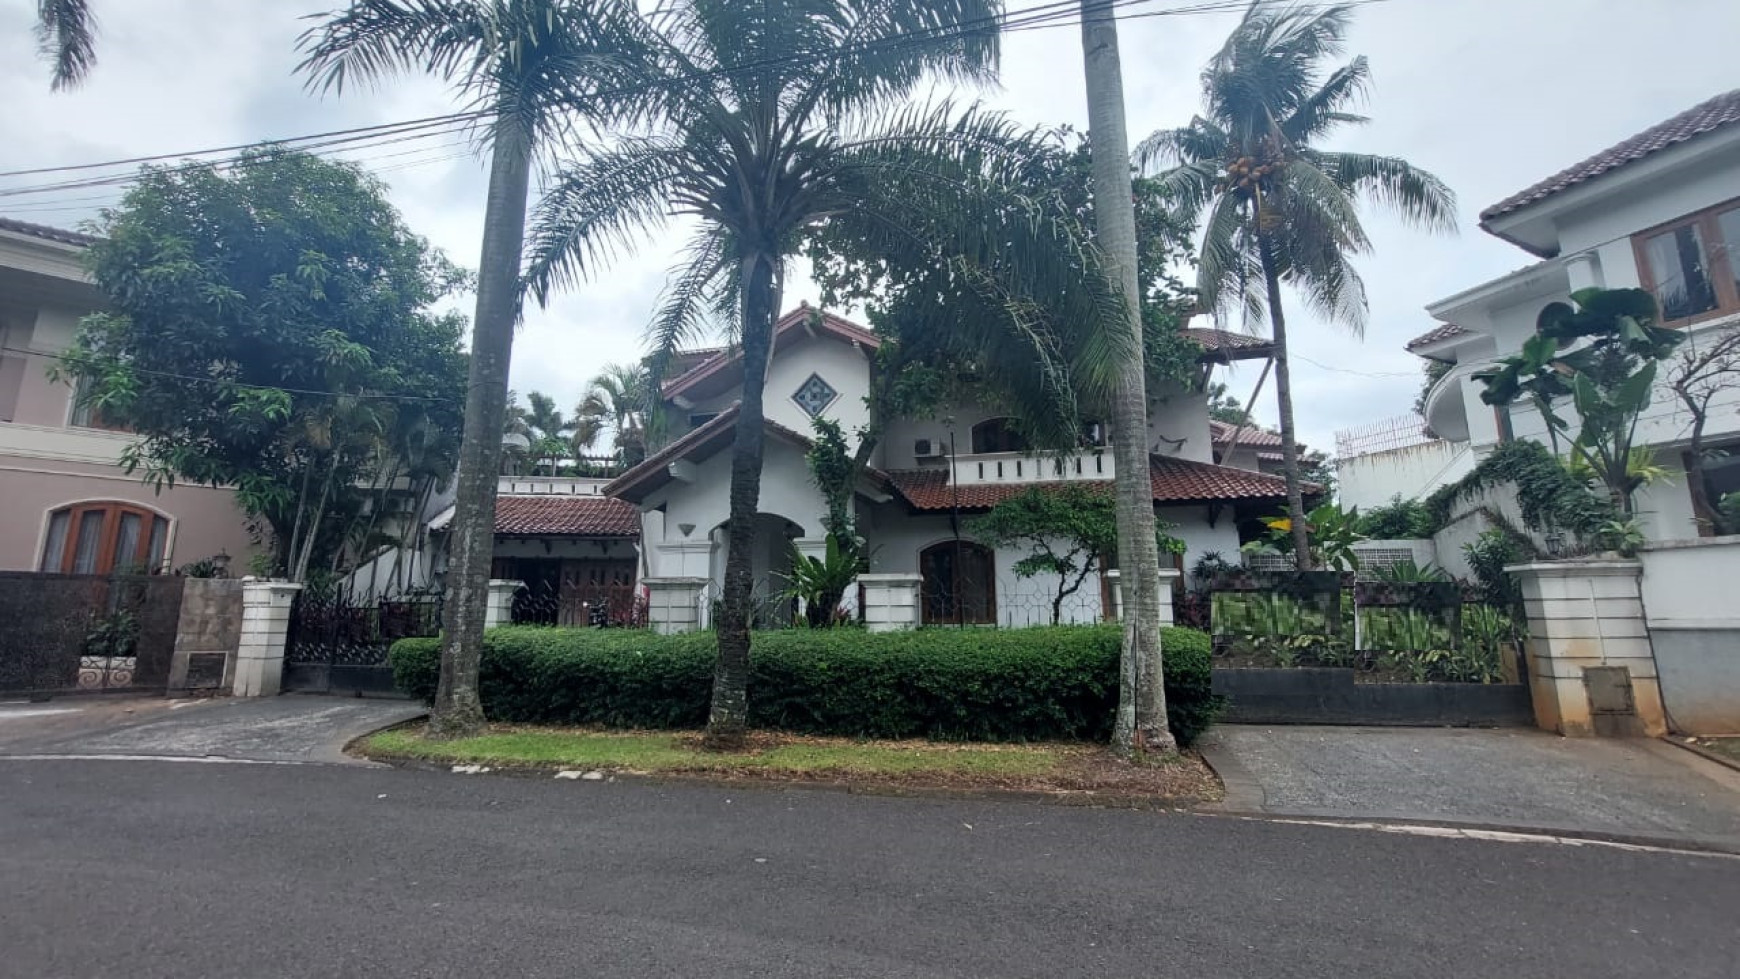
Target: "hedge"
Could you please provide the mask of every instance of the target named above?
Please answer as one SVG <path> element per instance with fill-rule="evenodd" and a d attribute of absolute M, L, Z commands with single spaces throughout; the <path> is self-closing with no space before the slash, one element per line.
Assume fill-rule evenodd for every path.
<path fill-rule="evenodd" d="M 1108 625 L 1004 630 L 928 630 L 874 634 L 855 629 L 766 631 L 754 637 L 750 691 L 753 726 L 837 736 L 995 741 L 1108 740 L 1117 698 L 1120 629 Z M 485 714 L 500 722 L 662 729 L 701 727 L 707 718 L 714 659 L 714 634 L 706 632 L 665 637 L 646 631 L 520 627 L 493 629 L 485 635 L 480 678 Z M 1212 723 L 1223 704 L 1213 695 L 1209 637 L 1198 630 L 1171 628 L 1162 630 L 1169 726 L 1181 744 L 1189 744 Z M 393 645 L 390 660 L 398 687 L 410 696 L 432 702 L 439 674 L 438 641 L 408 638 Z"/>

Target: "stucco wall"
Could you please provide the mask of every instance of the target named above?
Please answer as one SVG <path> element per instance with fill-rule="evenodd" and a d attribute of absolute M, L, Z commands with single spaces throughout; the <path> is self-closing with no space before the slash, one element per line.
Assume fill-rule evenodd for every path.
<path fill-rule="evenodd" d="M 1734 583 L 1740 576 L 1740 536 L 1671 542 L 1655 545 L 1642 552 L 1641 592 L 1658 671 L 1664 705 L 1670 727 L 1684 734 L 1740 734 L 1740 612 L 1734 605 Z"/>
<path fill-rule="evenodd" d="M 225 552 L 235 559 L 231 566 L 242 574 L 254 549 L 245 529 L 243 515 L 235 503 L 233 491 L 181 484 L 159 493 L 113 466 L 104 467 L 0 455 L 0 500 L 5 502 L 0 514 L 0 570 L 37 570 L 49 513 L 69 503 L 102 500 L 128 502 L 154 510 L 170 518 L 169 561 L 173 567 Z"/>
<path fill-rule="evenodd" d="M 1149 392 L 1148 433 L 1150 450 L 1162 455 L 1179 457 L 1200 462 L 1213 462 L 1213 454 L 1207 401 L 1204 395 L 1174 384 L 1157 387 Z"/>
<path fill-rule="evenodd" d="M 821 414 L 839 422 L 849 437 L 867 422 L 870 362 L 866 355 L 847 343 L 824 333 L 813 338 L 795 330 L 773 354 L 764 395 L 764 417 L 805 435 L 812 433 L 812 419 L 792 398 L 814 372 L 837 392 L 837 397 Z M 740 391 L 734 386 L 727 391 L 696 403 L 685 414 L 720 411 L 740 399 Z"/>
<path fill-rule="evenodd" d="M 1338 498 L 1343 509 L 1358 507 L 1366 511 L 1386 505 L 1398 496 L 1405 500 L 1424 498 L 1441 486 L 1459 479 L 1474 467 L 1473 455 L 1466 444 L 1436 440 L 1421 444 L 1337 460 Z"/>

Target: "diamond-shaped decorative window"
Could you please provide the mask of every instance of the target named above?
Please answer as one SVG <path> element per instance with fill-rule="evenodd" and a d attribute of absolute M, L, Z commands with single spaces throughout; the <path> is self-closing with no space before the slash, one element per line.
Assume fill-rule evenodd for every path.
<path fill-rule="evenodd" d="M 792 396 L 799 407 L 812 417 L 819 416 L 838 396 L 838 392 L 817 374 L 812 373 L 809 377 Z"/>

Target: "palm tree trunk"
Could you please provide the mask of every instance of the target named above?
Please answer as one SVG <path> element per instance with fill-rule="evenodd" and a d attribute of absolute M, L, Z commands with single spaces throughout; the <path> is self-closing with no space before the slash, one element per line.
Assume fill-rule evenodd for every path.
<path fill-rule="evenodd" d="M 1277 398 L 1281 432 L 1284 476 L 1287 499 L 1287 512 L 1294 544 L 1296 565 L 1300 571 L 1313 570 L 1314 564 L 1310 551 L 1308 527 L 1303 504 L 1302 483 L 1293 406 L 1288 345 L 1277 264 L 1272 243 L 1267 234 L 1259 232 L 1260 257 L 1266 286 L 1266 297 L 1271 323 Z"/>
<path fill-rule="evenodd" d="M 754 581 L 752 563 L 764 453 L 763 395 L 771 349 L 771 328 L 777 312 L 776 256 L 770 251 L 750 246 L 742 261 L 742 345 L 744 377 L 732 453 L 726 560 L 721 613 L 717 628 L 717 656 L 707 736 L 708 746 L 722 751 L 742 748 L 748 727 L 748 690 Z"/>
<path fill-rule="evenodd" d="M 530 135 L 514 113 L 501 114 L 495 131 L 470 358 L 462 440 L 458 455 L 455 508 L 449 550 L 439 682 L 429 727 L 432 737 L 462 737 L 481 729 L 484 718 L 478 687 L 478 679 L 488 582 L 493 553 L 495 508 L 512 343 L 519 305 L 519 277 L 530 169 Z"/>
<path fill-rule="evenodd" d="M 1141 750 L 1176 750 L 1166 719 L 1160 627 L 1159 563 L 1150 472 L 1136 234 L 1117 32 L 1111 0 L 1082 0 L 1082 33 L 1094 182 L 1094 205 L 1098 238 L 1125 295 L 1125 322 L 1106 325 L 1131 337 L 1133 353 L 1122 369 L 1113 399 L 1112 418 L 1120 563 L 1125 584 L 1125 608 L 1120 665 L 1120 695 L 1113 736 L 1113 749 L 1125 754 Z"/>

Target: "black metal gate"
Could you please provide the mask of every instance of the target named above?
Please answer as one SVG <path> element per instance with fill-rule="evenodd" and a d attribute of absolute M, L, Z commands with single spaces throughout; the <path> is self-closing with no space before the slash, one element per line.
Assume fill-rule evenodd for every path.
<path fill-rule="evenodd" d="M 357 597 L 341 589 L 328 593 L 301 592 L 295 599 L 290 616 L 282 687 L 285 691 L 385 696 L 397 695 L 387 658 L 392 643 L 402 638 L 437 636 L 440 626 L 441 596 L 422 592 Z"/>
<path fill-rule="evenodd" d="M 167 687 L 179 621 L 184 580 L 179 577 L 122 575 L 103 576 L 0 572 L 0 694 L 44 695 L 73 692 L 108 693 L 162 693 Z"/>

